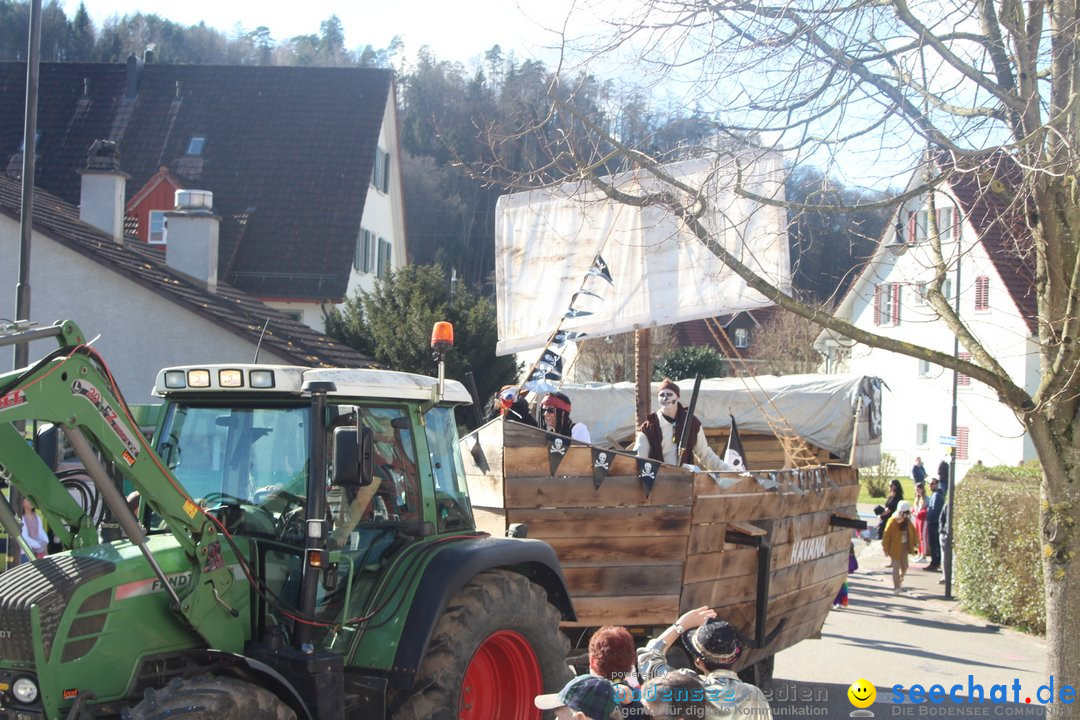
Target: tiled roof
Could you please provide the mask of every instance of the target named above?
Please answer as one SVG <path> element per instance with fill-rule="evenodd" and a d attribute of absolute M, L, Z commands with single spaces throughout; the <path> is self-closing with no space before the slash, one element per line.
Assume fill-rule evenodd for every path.
<path fill-rule="evenodd" d="M 86 257 L 229 331 L 254 343 L 258 342 L 264 323 L 269 322 L 261 344 L 288 363 L 309 366 L 345 367 L 369 367 L 375 364 L 371 359 L 262 303 L 241 291 L 219 281 L 216 293 L 166 266 L 158 253 L 151 252 L 139 242 L 116 243 L 103 233 L 79 220 L 77 208 L 39 189 L 34 199 L 34 229 Z M 0 174 L 0 212 L 18 220 L 21 194 L 21 184 Z"/>
<path fill-rule="evenodd" d="M 974 161 L 970 160 L 964 165 L 954 164 L 944 156 L 938 158 L 938 165 L 945 171 L 955 171 L 948 179 L 949 186 L 980 239 L 1010 295 L 1018 308 L 1032 334 L 1037 333 L 1037 302 L 1035 286 L 1035 260 L 1031 236 L 1023 222 L 1022 203 L 1018 201 L 1019 169 L 1007 156 L 996 154 Z"/>
<path fill-rule="evenodd" d="M 164 165 L 190 188 L 213 190 L 215 210 L 222 218 L 219 256 L 222 278 L 238 288 L 262 297 L 335 301 L 344 297 L 392 78 L 390 71 L 364 68 L 264 67 L 148 64 L 42 63 L 40 67 L 36 185 L 72 204 L 78 203 L 80 184 L 77 170 L 84 166 L 91 143 L 98 138 L 118 141 L 121 169 L 132 177 L 127 186 L 130 198 Z M 17 152 L 22 138 L 26 71 L 24 63 L 0 62 L 0 160 L 11 175 L 20 172 Z M 186 155 L 191 136 L 205 136 L 205 148 L 200 156 Z M 127 97 L 129 67 L 138 69 L 138 93 Z"/>

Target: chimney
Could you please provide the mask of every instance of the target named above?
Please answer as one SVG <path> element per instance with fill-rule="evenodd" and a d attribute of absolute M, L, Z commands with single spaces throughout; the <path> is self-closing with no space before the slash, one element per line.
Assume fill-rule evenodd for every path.
<path fill-rule="evenodd" d="M 120 170 L 119 153 L 115 141 L 97 140 L 92 145 L 88 154 L 86 168 L 79 170 L 81 177 L 80 210 L 80 219 L 110 235 L 114 242 L 123 243 L 123 237 L 126 183 L 130 176 Z"/>
<path fill-rule="evenodd" d="M 126 63 L 126 83 L 125 98 L 132 99 L 137 96 L 142 72 L 142 67 L 143 63 L 133 54 L 128 56 Z"/>
<path fill-rule="evenodd" d="M 213 213 L 213 196 L 211 191 L 183 189 L 175 192 L 176 209 L 166 213 L 166 264 L 172 268 L 205 283 L 211 292 L 216 292 L 220 217 Z"/>

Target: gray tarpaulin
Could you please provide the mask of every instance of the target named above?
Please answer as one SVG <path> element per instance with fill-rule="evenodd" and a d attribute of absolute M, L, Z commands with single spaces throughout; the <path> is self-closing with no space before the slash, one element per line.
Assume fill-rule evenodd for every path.
<path fill-rule="evenodd" d="M 880 438 L 871 439 L 869 417 L 881 422 L 880 392 L 874 397 L 867 397 L 867 389 L 878 385 L 877 379 L 859 375 L 810 375 L 801 375 L 714 379 L 703 380 L 695 413 L 707 428 L 726 428 L 730 426 L 729 414 L 734 416 L 741 433 L 774 434 L 763 412 L 783 417 L 791 428 L 805 440 L 846 460 L 850 456 L 855 430 L 855 416 L 859 412 L 858 466 L 877 465 L 880 451 Z M 591 383 L 583 385 L 565 384 L 562 389 L 571 399 L 573 420 L 587 424 L 594 444 L 606 447 L 618 447 L 635 436 L 634 385 L 630 383 L 605 384 Z M 682 404 L 689 406 L 693 379 L 679 380 Z M 652 383 L 652 409 L 657 408 L 655 396 L 659 383 Z"/>

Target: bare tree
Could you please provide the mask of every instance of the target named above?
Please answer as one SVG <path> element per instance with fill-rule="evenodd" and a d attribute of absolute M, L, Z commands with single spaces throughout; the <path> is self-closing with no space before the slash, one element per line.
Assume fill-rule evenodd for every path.
<path fill-rule="evenodd" d="M 791 313 L 775 313 L 755 332 L 753 342 L 753 358 L 758 362 L 747 365 L 747 370 L 756 375 L 766 374 L 781 375 L 818 372 L 822 359 L 820 354 L 814 347 L 814 343 L 821 330 L 819 326 L 807 319 Z"/>
<path fill-rule="evenodd" d="M 784 295 L 733 254 L 701 221 L 709 196 L 671 176 L 648 154 L 610 131 L 605 117 L 575 107 L 572 77 L 580 77 L 581 67 L 566 67 L 552 84 L 549 111 L 533 134 L 524 125 L 494 141 L 496 163 L 484 168 L 484 175 L 512 187 L 530 187 L 566 179 L 587 181 L 621 203 L 661 209 L 675 217 L 752 287 L 791 312 L 855 342 L 927 360 L 989 385 L 1026 428 L 1044 468 L 1042 518 L 1049 674 L 1074 679 L 1080 660 L 1080 536 L 1077 525 L 1080 502 L 1080 359 L 1076 340 L 1080 326 L 1080 192 L 1077 188 L 1080 97 L 1077 38 L 1080 16 L 1077 0 L 833 0 L 772 2 L 768 0 L 640 0 L 636 3 L 603 3 L 610 37 L 590 44 L 591 59 L 633 71 L 689 105 L 708 108 L 718 136 L 736 142 L 686 150 L 738 164 L 745 158 L 731 147 L 783 147 L 792 162 L 880 167 L 886 184 L 905 173 L 914 179 L 898 199 L 928 196 L 932 220 L 935 185 L 962 182 L 982 193 L 998 188 L 1009 201 L 992 223 L 1015 229 L 1015 253 L 1033 266 L 1040 373 L 1037 387 L 1023 387 L 954 311 L 942 291 L 950 262 L 933 219 L 928 230 L 936 274 L 925 299 L 972 357 L 970 361 L 873 333 Z M 631 169 L 660 181 L 665 189 L 644 193 L 608 180 L 613 169 Z M 498 165 L 525 137 L 547 155 L 529 169 Z M 1055 713 L 1077 718 L 1076 704 L 1056 704 Z M 905 169 L 894 164 L 898 157 L 910 161 Z"/>

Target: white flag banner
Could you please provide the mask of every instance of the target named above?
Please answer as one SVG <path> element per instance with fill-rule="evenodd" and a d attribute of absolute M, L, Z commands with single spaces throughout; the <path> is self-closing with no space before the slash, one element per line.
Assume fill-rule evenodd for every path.
<path fill-rule="evenodd" d="M 585 183 L 570 183 L 559 187 L 507 195 L 499 198 L 496 214 L 496 286 L 499 339 L 497 349 L 499 356 L 545 346 L 554 328 L 600 336 L 757 308 L 772 304 L 729 269 L 674 216 L 659 208 L 639 208 L 617 203 Z M 732 158 L 719 165 L 711 159 L 688 160 L 663 166 L 667 173 L 692 188 L 701 188 L 709 200 L 709 210 L 702 222 L 730 253 L 785 292 L 791 291 L 786 209 L 735 196 L 736 168 Z M 777 153 L 764 153 L 752 159 L 741 157 L 743 186 L 759 196 L 784 200 L 783 158 Z M 686 194 L 639 171 L 618 175 L 612 182 L 631 193 L 662 191 Z M 611 283 L 593 268 L 598 256 L 602 255 Z"/>

